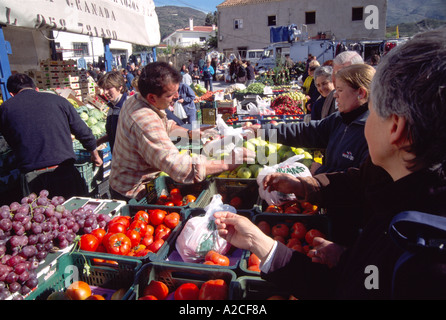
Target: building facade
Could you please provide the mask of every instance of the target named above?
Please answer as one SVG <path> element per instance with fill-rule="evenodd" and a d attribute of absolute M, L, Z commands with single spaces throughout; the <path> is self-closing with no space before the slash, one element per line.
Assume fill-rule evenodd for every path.
<path fill-rule="evenodd" d="M 193 19 L 190 19 L 189 23 L 189 27 L 178 29 L 168 36 L 164 38 L 162 42 L 169 46 L 173 46 L 186 47 L 196 44 L 203 45 L 211 36 L 215 37 L 216 33 L 216 26 L 193 26 Z"/>
<path fill-rule="evenodd" d="M 220 51 L 226 53 L 242 53 L 248 50 L 265 48 L 270 42 L 270 29 L 274 27 L 287 26 L 294 24 L 304 35 L 314 39 L 320 38 L 333 39 L 337 41 L 348 40 L 352 41 L 385 39 L 386 25 L 387 0 L 310 0 L 226 0 L 217 6 L 218 14 L 218 47 Z"/>

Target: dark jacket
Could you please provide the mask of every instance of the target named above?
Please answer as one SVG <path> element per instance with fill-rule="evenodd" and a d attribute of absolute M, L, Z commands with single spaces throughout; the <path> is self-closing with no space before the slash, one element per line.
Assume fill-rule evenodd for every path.
<path fill-rule="evenodd" d="M 17 162 L 17 166 L 23 173 L 60 164 L 68 160 L 76 160 L 71 135 L 72 133 L 88 152 L 96 149 L 96 140 L 90 129 L 81 118 L 71 103 L 66 99 L 55 94 L 40 92 L 30 89 L 21 92 L 4 102 L 0 108 L 0 131 L 13 151 Z"/>
<path fill-rule="evenodd" d="M 106 123 L 106 132 L 108 136 L 111 151 L 113 151 L 114 144 L 116 135 L 119 114 L 124 103 L 128 97 L 128 93 L 124 92 L 121 97 L 120 101 L 115 105 L 109 101 L 108 105 L 109 109 L 107 116 Z"/>
<path fill-rule="evenodd" d="M 310 121 L 308 125 L 303 122 L 295 123 L 283 124 L 275 126 L 276 130 L 268 130 L 274 127 L 268 124 L 263 127 L 266 131 L 266 139 L 290 146 L 308 148 L 314 148 L 325 149 L 325 156 L 323 165 L 315 173 L 321 173 L 343 171 L 351 167 L 358 167 L 368 157 L 368 148 L 364 133 L 364 126 L 369 112 L 366 104 L 347 115 L 342 115 L 339 111 L 326 118 L 318 121 Z"/>
<path fill-rule="evenodd" d="M 322 174 L 314 177 L 322 183 L 322 189 L 312 197 L 311 188 L 307 186 L 309 191 L 309 200 L 313 201 L 320 200 L 323 205 L 336 206 L 348 204 L 357 208 L 356 213 L 360 221 L 359 225 L 353 224 L 349 218 L 344 220 L 345 228 L 360 228 L 361 233 L 343 254 L 337 266 L 331 269 L 324 265 L 314 263 L 305 255 L 279 244 L 277 252 L 272 262 L 272 267 L 267 275 L 262 273 L 262 277 L 290 289 L 299 299 L 390 299 L 392 295 L 391 282 L 395 264 L 403 251 L 390 237 L 387 231 L 391 220 L 398 213 L 408 210 L 414 210 L 442 216 L 446 215 L 446 182 L 432 172 L 425 170 L 413 173 L 397 181 L 393 181 L 384 170 L 373 165 L 369 158 L 360 169 L 351 169 L 344 173 Z M 409 261 L 400 271 L 395 287 L 395 299 L 444 299 L 446 295 L 446 265 L 444 261 L 425 257 L 421 257 Z M 373 288 L 367 287 L 373 281 L 368 267 L 373 267 L 375 280 Z"/>

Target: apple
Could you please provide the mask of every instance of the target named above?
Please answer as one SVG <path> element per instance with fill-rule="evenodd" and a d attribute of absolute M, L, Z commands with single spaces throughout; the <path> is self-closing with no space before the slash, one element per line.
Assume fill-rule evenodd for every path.
<path fill-rule="evenodd" d="M 247 167 L 245 165 L 237 170 L 237 176 L 238 178 L 247 179 L 251 178 L 252 174 L 251 170 Z"/>

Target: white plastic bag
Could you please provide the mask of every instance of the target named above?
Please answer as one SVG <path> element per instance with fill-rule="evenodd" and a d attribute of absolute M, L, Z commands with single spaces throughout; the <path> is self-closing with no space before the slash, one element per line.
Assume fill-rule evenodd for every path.
<path fill-rule="evenodd" d="M 290 201 L 296 200 L 295 194 L 286 194 L 276 191 L 271 192 L 263 188 L 263 180 L 266 175 L 278 172 L 282 173 L 286 173 L 291 175 L 295 177 L 304 177 L 311 176 L 311 173 L 307 166 L 298 161 L 305 157 L 302 155 L 296 155 L 282 162 L 272 166 L 265 166 L 259 173 L 257 177 L 257 182 L 259 186 L 259 196 L 269 204 L 267 205 L 274 205 L 279 206 Z"/>
<path fill-rule="evenodd" d="M 174 104 L 174 113 L 179 119 L 183 119 L 187 118 L 187 114 L 186 114 L 182 104 L 180 102 L 176 101 Z"/>
<path fill-rule="evenodd" d="M 227 253 L 230 248 L 230 244 L 219 235 L 214 220 L 214 212 L 227 211 L 236 213 L 236 209 L 232 206 L 223 203 L 220 193 L 213 196 L 210 204 L 204 208 L 206 212 L 204 216 L 198 216 L 190 218 L 179 235 L 176 241 L 176 249 L 184 262 L 199 262 L 204 260 L 205 256 L 208 251 L 213 250 L 223 255 Z"/>

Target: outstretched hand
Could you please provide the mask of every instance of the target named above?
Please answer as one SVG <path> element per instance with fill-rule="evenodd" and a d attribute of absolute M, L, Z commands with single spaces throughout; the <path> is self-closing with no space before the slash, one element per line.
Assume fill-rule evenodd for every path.
<path fill-rule="evenodd" d="M 263 261 L 268 255 L 274 244 L 274 239 L 268 236 L 252 222 L 246 217 L 227 211 L 221 211 L 214 214 L 214 215 L 219 235 L 232 245 L 238 248 L 248 250 L 254 253 Z"/>

